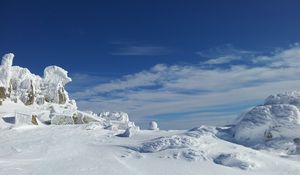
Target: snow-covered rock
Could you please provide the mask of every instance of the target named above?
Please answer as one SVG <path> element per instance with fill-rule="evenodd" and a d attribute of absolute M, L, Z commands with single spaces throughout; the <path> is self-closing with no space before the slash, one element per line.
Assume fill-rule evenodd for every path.
<path fill-rule="evenodd" d="M 3 56 L 2 61 L 0 67 L 0 99 L 9 99 L 15 101 L 22 101 L 26 105 L 42 105 L 46 103 L 67 104 L 72 104 L 67 92 L 65 91 L 64 87 L 67 83 L 71 81 L 67 74 L 68 72 L 61 68 L 56 66 L 50 66 L 45 68 L 44 73 L 44 77 L 32 74 L 28 69 L 17 66 L 13 66 L 13 62 L 14 54 L 7 54 Z"/>
<path fill-rule="evenodd" d="M 125 130 L 130 127 L 135 127 L 134 123 L 129 121 L 128 114 L 123 112 L 105 112 L 97 115 L 92 112 L 88 112 L 78 111 L 75 100 L 70 99 L 68 93 L 64 88 L 66 84 L 72 81 L 66 70 L 57 66 L 49 66 L 45 68 L 43 77 L 31 73 L 28 69 L 13 65 L 14 54 L 10 53 L 3 56 L 0 68 L 0 110 L 4 115 L 8 114 L 18 120 L 17 117 L 23 121 L 22 123 L 30 124 L 32 120 L 32 116 L 35 116 L 34 120 L 36 120 L 45 124 L 65 125 L 76 124 L 85 124 L 95 122 L 99 123 L 103 127 L 107 128 L 111 126 L 115 126 L 116 130 Z M 25 114 L 21 117 L 18 117 L 16 110 L 19 114 Z M 9 109 L 17 109 L 14 111 L 8 110 L 7 105 L 8 103 Z"/>
<path fill-rule="evenodd" d="M 5 55 L 4 55 L 1 62 L 0 71 L 0 86 L 4 88 L 8 88 L 9 86 L 11 74 L 12 61 L 13 61 L 14 54 L 10 53 Z"/>
<path fill-rule="evenodd" d="M 124 133 L 117 135 L 120 137 L 131 137 L 136 134 L 140 131 L 140 128 L 135 126 L 134 127 L 130 127 L 125 130 Z"/>
<path fill-rule="evenodd" d="M 292 91 L 290 92 L 286 92 L 273 95 L 271 95 L 265 99 L 264 105 L 284 104 L 288 104 L 293 105 L 298 107 L 299 106 L 300 108 L 300 92 L 296 91 Z"/>
<path fill-rule="evenodd" d="M 127 113 L 123 112 L 103 112 L 99 114 L 98 113 L 98 117 L 105 120 L 104 121 L 105 125 L 112 130 L 126 130 L 127 128 L 136 127 L 134 123 L 134 122 L 129 121 L 129 117 Z"/>
<path fill-rule="evenodd" d="M 225 166 L 238 168 L 243 169 L 245 170 L 254 168 L 256 165 L 256 164 L 244 156 L 236 153 L 226 154 L 223 153 L 215 157 L 213 161 L 217 164 L 219 164 Z"/>
<path fill-rule="evenodd" d="M 149 124 L 149 130 L 159 131 L 157 130 L 159 130 L 157 122 L 153 121 L 152 120 Z"/>
<path fill-rule="evenodd" d="M 237 123 L 233 128 L 233 134 L 236 141 L 243 144 L 254 146 L 261 145 L 261 144 L 277 148 L 281 147 L 290 151 L 291 151 L 292 147 L 287 145 L 292 145 L 294 139 L 300 138 L 300 93 L 298 92 L 288 92 L 270 96 L 266 99 L 264 104 L 255 107 L 246 113 L 242 115 Z"/>

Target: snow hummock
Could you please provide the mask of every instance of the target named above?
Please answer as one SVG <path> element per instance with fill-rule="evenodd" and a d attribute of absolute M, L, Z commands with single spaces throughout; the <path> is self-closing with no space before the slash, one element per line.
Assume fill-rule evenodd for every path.
<path fill-rule="evenodd" d="M 140 149 L 140 152 L 146 153 L 150 153 L 157 152 L 169 149 L 173 149 L 186 148 L 193 146 L 197 144 L 197 141 L 191 137 L 186 136 L 182 136 L 174 135 L 173 136 L 167 137 L 162 137 L 154 139 L 149 142 L 143 143 L 143 144 Z"/>
<path fill-rule="evenodd" d="M 237 123 L 233 128 L 233 133 L 235 140 L 239 143 L 245 144 L 250 146 L 259 147 L 263 146 L 279 148 L 284 149 L 291 153 L 295 152 L 294 139 L 300 138 L 300 92 L 286 92 L 275 95 L 271 95 L 266 99 L 264 104 L 255 107 L 246 113 L 242 115 Z"/>
<path fill-rule="evenodd" d="M 133 126 L 128 128 L 124 131 L 125 132 L 116 136 L 123 137 L 131 137 L 137 134 L 140 130 L 140 128 L 135 126 Z"/>
<path fill-rule="evenodd" d="M 249 159 L 245 159 L 245 157 L 240 154 L 236 153 L 232 154 L 221 154 L 216 157 L 213 161 L 217 164 L 224 165 L 222 166 L 234 167 L 242 169 L 249 169 L 256 168 L 254 167 L 258 165 L 256 165 L 255 162 L 251 162 Z"/>

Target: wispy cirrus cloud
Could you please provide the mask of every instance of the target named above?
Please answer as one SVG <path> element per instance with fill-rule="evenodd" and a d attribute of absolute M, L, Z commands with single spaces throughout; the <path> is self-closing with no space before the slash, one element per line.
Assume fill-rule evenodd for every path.
<path fill-rule="evenodd" d="M 120 110 L 128 112 L 135 121 L 142 121 L 155 118 L 162 121 L 172 115 L 174 121 L 185 120 L 187 128 L 196 125 L 195 121 L 207 120 L 211 116 L 225 116 L 232 117 L 232 114 L 242 110 L 263 100 L 267 96 L 274 93 L 291 90 L 300 90 L 300 80 L 299 76 L 300 70 L 300 46 L 294 45 L 295 46 L 267 55 L 254 55 L 250 58 L 247 54 L 247 58 L 253 62 L 251 66 L 246 64 L 232 65 L 228 68 L 218 67 L 208 69 L 202 64 L 190 66 L 180 65 L 169 65 L 159 64 L 149 69 L 114 80 L 105 83 L 101 83 L 86 89 L 72 93 L 72 96 L 76 98 L 80 107 L 86 109 L 102 111 L 109 110 Z M 218 110 L 221 106 L 222 110 Z"/>
<path fill-rule="evenodd" d="M 154 45 L 144 44 L 140 42 L 111 42 L 110 45 L 111 43 L 114 47 L 114 51 L 110 52 L 111 55 L 137 56 L 150 56 L 163 55 L 167 55 L 171 52 L 169 48 L 162 46 Z"/>
<path fill-rule="evenodd" d="M 241 50 L 236 48 L 232 45 L 231 44 L 228 44 L 221 46 L 202 51 L 198 51 L 197 50 L 196 55 L 198 55 L 209 60 L 202 62 L 202 64 L 213 65 L 227 64 L 232 62 L 233 61 L 241 60 L 242 59 L 246 59 L 249 57 L 253 57 L 257 52 L 245 50 Z"/>
<path fill-rule="evenodd" d="M 235 60 L 240 60 L 241 58 L 241 56 L 233 55 L 224 55 L 226 56 L 222 56 L 214 59 L 210 59 L 202 63 L 206 64 L 215 65 L 220 64 L 224 64 L 229 63 Z"/>

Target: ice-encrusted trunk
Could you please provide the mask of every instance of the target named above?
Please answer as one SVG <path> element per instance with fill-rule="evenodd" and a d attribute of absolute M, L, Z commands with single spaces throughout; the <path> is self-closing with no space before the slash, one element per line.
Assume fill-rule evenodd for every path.
<path fill-rule="evenodd" d="M 58 103 L 61 104 L 65 104 L 67 100 L 67 99 L 64 88 L 62 87 L 61 86 L 58 90 Z"/>
<path fill-rule="evenodd" d="M 32 105 L 34 103 L 35 97 L 35 90 L 32 82 L 31 80 L 30 88 L 28 92 L 28 95 L 26 100 L 25 105 Z"/>
<path fill-rule="evenodd" d="M 0 99 L 4 100 L 8 95 L 8 89 L 10 86 L 11 71 L 12 63 L 14 56 L 14 54 L 10 53 L 9 54 L 5 54 L 2 59 L 0 69 Z"/>

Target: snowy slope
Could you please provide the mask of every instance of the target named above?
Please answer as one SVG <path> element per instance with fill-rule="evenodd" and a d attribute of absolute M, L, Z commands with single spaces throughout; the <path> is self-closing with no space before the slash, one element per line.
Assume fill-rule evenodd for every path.
<path fill-rule="evenodd" d="M 85 125 L 54 126 L 42 127 L 33 126 L 7 130 L 1 130 L 0 135 L 1 148 L 0 151 L 0 171 L 2 175 L 25 175 L 29 174 L 36 175 L 50 175 L 54 174 L 58 175 L 75 174 L 96 175 L 100 174 L 119 175 L 129 174 L 136 175 L 152 175 L 156 174 L 173 175 L 178 175 L 187 174 L 191 175 L 204 174 L 208 175 L 223 174 L 221 175 L 256 174 L 296 174 L 300 171 L 299 156 L 279 155 L 271 152 L 254 150 L 240 145 L 225 141 L 214 136 L 213 131 L 206 131 L 202 128 L 191 131 L 141 131 L 133 137 L 127 138 L 114 136 L 119 132 L 106 130 L 99 128 L 91 130 Z"/>

